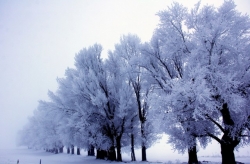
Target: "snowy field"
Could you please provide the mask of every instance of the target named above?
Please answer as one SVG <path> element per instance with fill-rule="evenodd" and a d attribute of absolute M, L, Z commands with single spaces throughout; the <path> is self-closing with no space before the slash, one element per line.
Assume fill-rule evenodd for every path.
<path fill-rule="evenodd" d="M 15 149 L 0 149 L 0 164 L 16 164 L 19 158 L 19 164 L 39 164 L 40 160 L 42 164 L 106 164 L 108 163 L 117 164 L 122 162 L 113 162 L 102 160 L 96 160 L 95 157 L 88 157 L 86 152 L 82 151 L 80 156 L 76 155 L 70 155 L 65 153 L 61 154 L 54 154 L 46 152 L 42 150 L 38 150 L 36 151 L 31 149 L 21 148 Z M 130 162 L 130 158 L 129 154 L 123 154 L 123 163 L 128 163 L 132 164 L 134 163 L 139 164 L 143 163 L 144 164 L 186 164 L 188 159 L 186 154 L 184 155 L 178 154 L 177 152 L 173 152 L 169 146 L 163 143 L 165 141 L 162 141 L 147 150 L 147 158 L 149 162 L 140 162 L 140 150 L 136 151 L 137 162 Z M 217 164 L 221 163 L 221 158 L 219 152 L 218 145 L 211 145 L 207 147 L 206 152 L 201 149 L 198 153 L 198 159 L 204 164 Z M 238 161 L 246 164 L 250 164 L 249 148 L 240 150 L 242 152 L 235 152 L 236 157 L 236 161 Z M 212 150 L 217 150 L 212 153 L 208 153 L 210 148 Z M 206 161 L 212 161 L 210 162 L 204 162 Z M 204 155 L 207 154 L 207 156 Z"/>
<path fill-rule="evenodd" d="M 102 160 L 96 160 L 95 157 L 89 157 L 84 154 L 80 156 L 74 155 L 64 154 L 66 153 L 60 154 L 54 154 L 46 152 L 39 150 L 36 151 L 28 149 L 9 149 L 5 150 L 1 149 L 0 152 L 0 164 L 16 164 L 18 159 L 19 159 L 19 164 L 39 164 L 41 158 L 41 163 L 44 164 L 106 164 L 108 163 L 117 164 L 122 162 L 113 162 Z M 148 164 L 158 164 L 162 163 L 169 164 L 185 164 L 187 160 L 187 158 L 185 157 L 173 160 L 170 156 L 169 159 L 172 159 L 172 160 L 166 160 L 164 156 L 163 155 L 162 160 L 158 160 L 153 157 L 149 155 L 149 160 Z M 219 164 L 221 159 L 219 158 L 221 157 L 199 157 L 200 161 L 212 161 L 214 162 L 209 162 L 209 164 Z M 124 162 L 122 163 L 129 163 L 133 164 L 134 163 L 138 164 L 142 163 L 146 164 L 146 162 L 139 162 L 139 158 L 137 162 L 129 162 L 129 156 L 125 155 L 124 158 Z M 242 157 L 237 159 L 237 161 L 250 164 L 248 161 L 250 161 L 250 157 Z M 202 162 L 203 164 L 208 163 L 206 162 Z"/>

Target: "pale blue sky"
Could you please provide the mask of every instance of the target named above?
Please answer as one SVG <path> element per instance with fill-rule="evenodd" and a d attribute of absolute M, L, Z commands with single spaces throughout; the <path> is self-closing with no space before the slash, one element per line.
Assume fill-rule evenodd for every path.
<path fill-rule="evenodd" d="M 155 14 L 160 10 L 165 9 L 173 0 L 87 0 L 22 0 L 18 1 L 12 0 L 0 0 L 0 100 L 0 133 L 0 148 L 11 147 L 15 147 L 15 139 L 16 133 L 27 121 L 27 117 L 32 115 L 38 100 L 47 100 L 47 90 L 55 91 L 57 87 L 56 78 L 64 76 L 64 72 L 67 67 L 73 67 L 75 54 L 81 49 L 96 43 L 102 44 L 104 49 L 104 56 L 108 49 L 112 49 L 114 44 L 119 42 L 120 35 L 131 33 L 137 34 L 143 41 L 147 41 L 151 38 L 152 33 L 158 22 L 158 18 Z M 244 13 L 249 12 L 250 4 L 250 0 L 235 0 L 239 10 Z M 224 0 L 203 0 L 202 3 L 214 4 L 218 7 Z M 179 0 L 178 2 L 182 3 L 186 6 L 192 6 L 197 0 Z"/>

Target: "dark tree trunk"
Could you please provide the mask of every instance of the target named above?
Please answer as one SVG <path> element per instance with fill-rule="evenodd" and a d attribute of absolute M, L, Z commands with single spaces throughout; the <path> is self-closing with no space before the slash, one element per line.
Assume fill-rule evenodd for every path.
<path fill-rule="evenodd" d="M 63 146 L 59 148 L 59 153 L 63 153 Z"/>
<path fill-rule="evenodd" d="M 198 164 L 197 152 L 196 147 L 196 146 L 193 147 L 188 149 L 188 155 L 189 159 L 188 160 L 188 164 Z"/>
<path fill-rule="evenodd" d="M 71 154 L 74 154 L 74 146 L 72 144 L 71 149 Z"/>
<path fill-rule="evenodd" d="M 221 144 L 221 150 L 222 160 L 222 164 L 236 164 L 234 153 L 234 147 L 231 145 L 225 144 Z"/>
<path fill-rule="evenodd" d="M 115 148 L 113 145 L 108 151 L 107 155 L 107 159 L 112 161 L 116 160 L 116 153 Z"/>
<path fill-rule="evenodd" d="M 67 147 L 67 154 L 70 154 L 70 149 L 71 148 Z"/>
<path fill-rule="evenodd" d="M 88 156 L 95 156 L 94 146 L 92 144 L 88 150 Z"/>
<path fill-rule="evenodd" d="M 120 136 L 116 138 L 116 142 L 117 146 L 116 144 L 117 148 L 117 159 L 116 160 L 121 162 L 122 161 L 121 148 L 121 136 Z"/>
<path fill-rule="evenodd" d="M 145 138 L 145 129 L 144 127 L 146 119 L 146 111 L 148 108 L 146 103 L 145 101 L 142 105 L 141 98 L 141 85 L 139 81 L 135 81 L 137 82 L 132 82 L 132 86 L 133 86 L 136 97 L 138 112 L 139 119 L 141 124 L 141 136 L 144 140 Z M 142 154 L 142 161 L 147 161 L 146 154 L 146 149 L 145 144 L 144 142 L 146 141 L 143 141 L 141 146 Z"/>
<path fill-rule="evenodd" d="M 236 164 L 234 153 L 234 149 L 240 142 L 240 140 L 235 139 L 230 136 L 226 133 L 225 132 L 221 140 L 221 150 L 222 160 L 222 164 Z"/>
<path fill-rule="evenodd" d="M 142 149 L 142 161 L 147 161 L 146 154 L 146 148 L 143 144 Z"/>
<path fill-rule="evenodd" d="M 222 164 L 236 164 L 234 153 L 234 148 L 240 143 L 240 139 L 239 138 L 230 136 L 231 131 L 232 127 L 236 126 L 235 125 L 234 122 L 231 117 L 229 109 L 227 103 L 224 103 L 222 107 L 221 114 L 222 114 L 223 122 L 225 126 L 225 130 L 220 142 L 221 146 Z"/>
<path fill-rule="evenodd" d="M 96 160 L 97 159 L 105 159 L 107 156 L 107 151 L 103 150 L 97 150 Z"/>
<path fill-rule="evenodd" d="M 141 148 L 142 152 L 142 161 L 147 161 L 146 152 L 146 150 L 145 141 L 142 141 L 142 150 Z M 142 138 L 145 138 L 144 125 L 145 122 L 143 120 L 141 123 L 141 134 Z"/>
<path fill-rule="evenodd" d="M 58 149 L 56 148 L 54 148 L 54 153 L 57 154 L 58 154 Z"/>
<path fill-rule="evenodd" d="M 102 157 L 101 152 L 101 150 L 97 150 L 96 160 L 97 159 L 105 159 L 100 157 Z"/>
<path fill-rule="evenodd" d="M 101 156 L 101 150 L 97 150 L 96 159 L 102 159 Z"/>
<path fill-rule="evenodd" d="M 80 148 L 77 147 L 77 155 L 80 155 Z"/>
<path fill-rule="evenodd" d="M 131 161 L 136 161 L 136 159 L 134 149 L 134 136 L 135 135 L 131 134 Z"/>

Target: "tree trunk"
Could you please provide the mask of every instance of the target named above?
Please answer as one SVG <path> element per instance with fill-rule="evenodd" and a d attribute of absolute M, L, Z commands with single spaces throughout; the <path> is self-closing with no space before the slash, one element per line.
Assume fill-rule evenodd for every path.
<path fill-rule="evenodd" d="M 147 106 L 145 102 L 144 102 L 142 106 L 141 97 L 141 87 L 139 81 L 138 83 L 136 82 L 132 82 L 132 83 L 136 97 L 138 113 L 139 118 L 141 125 L 140 124 L 141 128 L 141 136 L 143 140 L 145 139 L 145 129 L 144 127 L 146 119 L 146 112 Z M 143 141 L 142 141 L 141 147 L 142 153 L 142 161 L 147 161 L 146 154 L 146 150 L 145 143 L 143 143 L 147 141 Z"/>
<path fill-rule="evenodd" d="M 222 160 L 222 164 L 236 164 L 234 153 L 234 149 L 240 142 L 241 141 L 236 139 L 238 138 L 235 138 L 235 139 L 228 135 L 227 131 L 223 136 L 221 140 L 221 150 Z"/>
<path fill-rule="evenodd" d="M 116 153 L 115 148 L 113 145 L 108 151 L 107 155 L 107 159 L 112 161 L 116 160 Z"/>
<path fill-rule="evenodd" d="M 81 148 L 77 147 L 77 155 L 80 155 L 80 149 Z"/>
<path fill-rule="evenodd" d="M 222 143 L 221 146 L 222 163 L 223 164 L 236 164 L 234 153 L 234 147 L 231 145 Z"/>
<path fill-rule="evenodd" d="M 107 156 L 107 151 L 103 150 L 97 150 L 96 160 L 97 159 L 105 159 Z"/>
<path fill-rule="evenodd" d="M 135 135 L 131 134 L 131 161 L 136 161 L 136 159 L 134 149 L 134 136 Z"/>
<path fill-rule="evenodd" d="M 146 154 L 146 150 L 145 141 L 144 141 L 142 141 L 142 161 L 147 161 Z M 141 124 L 141 136 L 143 139 L 144 140 L 145 136 L 145 133 L 144 130 L 145 132 L 144 127 L 144 123 L 146 122 L 142 121 Z"/>
<path fill-rule="evenodd" d="M 88 150 L 88 156 L 95 156 L 94 146 L 92 144 Z"/>
<path fill-rule="evenodd" d="M 101 150 L 97 150 L 96 160 L 97 159 L 105 159 L 100 157 L 102 157 L 101 154 Z"/>
<path fill-rule="evenodd" d="M 54 148 L 54 153 L 57 154 L 58 154 L 58 149 L 56 148 Z"/>
<path fill-rule="evenodd" d="M 63 146 L 59 148 L 59 153 L 63 153 Z"/>
<path fill-rule="evenodd" d="M 71 149 L 71 154 L 74 154 L 74 146 L 72 144 Z"/>
<path fill-rule="evenodd" d="M 121 136 L 117 137 L 116 139 L 117 153 L 117 159 L 116 160 L 121 162 L 122 161 L 121 148 Z"/>
<path fill-rule="evenodd" d="M 147 161 L 146 154 L 146 148 L 143 144 L 142 149 L 142 161 Z"/>
<path fill-rule="evenodd" d="M 198 164 L 197 152 L 196 147 L 196 146 L 193 147 L 188 149 L 188 155 L 189 159 L 188 160 L 188 164 Z"/>
<path fill-rule="evenodd" d="M 71 148 L 67 147 L 67 154 L 70 154 L 70 149 Z"/>
<path fill-rule="evenodd" d="M 222 107 L 221 114 L 222 114 L 223 122 L 225 126 L 225 130 L 220 142 L 221 146 L 222 164 L 236 164 L 234 153 L 234 148 L 240 143 L 240 139 L 239 138 L 230 136 L 231 130 L 235 125 L 233 120 L 232 120 L 231 116 L 227 103 L 224 103 Z"/>

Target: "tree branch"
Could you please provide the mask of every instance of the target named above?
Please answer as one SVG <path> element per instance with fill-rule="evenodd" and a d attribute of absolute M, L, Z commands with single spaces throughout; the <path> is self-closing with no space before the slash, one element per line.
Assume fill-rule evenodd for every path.
<path fill-rule="evenodd" d="M 210 133 L 207 133 L 208 135 L 209 136 L 221 144 L 221 140 L 216 136 Z"/>
<path fill-rule="evenodd" d="M 206 116 L 210 121 L 211 121 L 224 133 L 225 133 L 225 129 L 217 122 L 211 118 L 207 113 Z"/>

